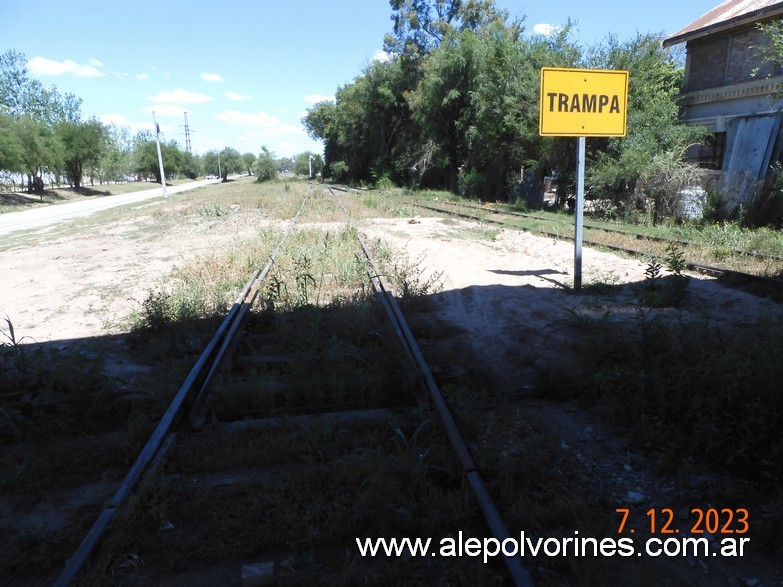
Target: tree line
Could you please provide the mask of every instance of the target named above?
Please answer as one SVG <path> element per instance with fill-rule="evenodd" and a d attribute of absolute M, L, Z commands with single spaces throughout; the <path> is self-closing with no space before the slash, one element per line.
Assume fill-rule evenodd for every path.
<path fill-rule="evenodd" d="M 0 55 L 0 172 L 5 172 L 6 178 L 23 177 L 23 188 L 30 193 L 43 194 L 46 180 L 56 185 L 67 183 L 78 190 L 88 181 L 92 185 L 150 178 L 161 184 L 162 179 L 154 134 L 149 130 L 141 130 L 133 134 L 129 128 L 113 124 L 107 125 L 92 117 L 85 118 L 81 110 L 82 99 L 72 94 L 59 92 L 56 87 L 47 88 L 28 74 L 26 57 L 20 52 L 10 50 Z M 226 180 L 230 174 L 257 174 L 260 179 L 272 179 L 280 172 L 291 172 L 303 175 L 319 173 L 323 162 L 321 156 L 310 152 L 304 152 L 292 158 L 278 158 L 264 146 L 258 155 L 228 147 L 200 155 L 181 148 L 174 139 L 160 143 L 167 178 L 208 176 L 213 175 Z"/>
<path fill-rule="evenodd" d="M 335 101 L 322 102 L 309 109 L 302 121 L 311 137 L 325 142 L 325 175 L 341 181 L 374 183 L 385 178 L 399 185 L 443 188 L 489 199 L 540 195 L 544 177 L 553 177 L 561 201 L 573 191 L 576 157 L 575 139 L 538 136 L 540 71 L 543 66 L 630 71 L 627 138 L 588 139 L 587 183 L 592 196 L 627 201 L 640 191 L 662 185 L 661 177 L 677 178 L 691 170 L 682 160 L 687 147 L 703 138 L 701 130 L 679 124 L 675 98 L 683 79 L 683 68 L 678 55 L 662 48 L 659 37 L 640 34 L 625 42 L 611 36 L 599 44 L 584 48 L 574 41 L 571 23 L 546 35 L 525 33 L 524 21 L 512 19 L 491 0 L 391 0 L 393 31 L 385 37 L 384 48 L 390 59 L 373 61 L 355 80 L 338 88 Z"/>

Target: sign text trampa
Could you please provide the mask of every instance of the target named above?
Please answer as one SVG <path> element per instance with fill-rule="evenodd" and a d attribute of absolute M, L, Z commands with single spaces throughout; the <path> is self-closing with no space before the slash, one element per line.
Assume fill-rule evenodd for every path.
<path fill-rule="evenodd" d="M 540 134 L 544 136 L 601 137 L 621 137 L 626 135 L 628 84 L 628 71 L 618 71 L 550 68 L 541 68 L 540 114 Z"/>

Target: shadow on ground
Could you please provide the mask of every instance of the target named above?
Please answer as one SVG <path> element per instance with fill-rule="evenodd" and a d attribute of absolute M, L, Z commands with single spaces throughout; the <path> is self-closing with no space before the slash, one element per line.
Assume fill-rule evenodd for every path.
<path fill-rule="evenodd" d="M 783 379 L 777 351 L 783 344 L 780 318 L 729 330 L 686 321 L 680 308 L 650 308 L 639 301 L 645 285 L 601 286 L 599 295 L 576 296 L 563 287 L 474 286 L 414 300 L 404 310 L 441 386 L 512 536 L 524 530 L 535 536 L 615 535 L 615 508 L 624 504 L 606 488 L 618 479 L 641 479 L 636 470 L 668 480 L 632 507 L 642 513 L 654 508 L 745 507 L 752 511 L 754 545 L 780 534 L 780 443 L 773 442 L 783 422 L 783 401 L 773 383 Z M 0 346 L 0 564 L 9 585 L 51 585 L 129 468 L 220 320 L 172 320 L 153 315 L 142 334 Z M 433 461 L 426 423 L 388 427 L 390 442 L 353 448 L 336 458 L 329 447 L 355 435 L 346 429 L 325 427 L 292 432 L 289 441 L 306 442 L 311 449 L 299 461 L 310 472 L 270 504 L 262 498 L 273 490 L 242 486 L 232 501 L 258 494 L 259 513 L 244 509 L 231 515 L 244 536 L 233 557 L 248 560 L 255 540 L 269 541 L 268 534 L 253 535 L 288 504 L 279 522 L 304 534 L 282 549 L 296 552 L 339 551 L 341 561 L 353 546 L 343 533 L 385 537 L 396 531 L 445 536 L 464 529 L 430 519 L 426 530 L 416 523 L 426 514 L 417 500 L 439 502 L 475 523 L 478 513 L 447 462 Z M 216 400 L 216 412 L 232 420 L 317 411 L 414 405 L 418 381 L 376 306 L 365 302 L 342 302 L 326 308 L 308 306 L 253 316 L 231 372 L 217 380 L 218 390 L 236 390 Z M 576 565 L 561 556 L 557 565 L 530 561 L 535 580 L 545 584 L 623 585 L 630 575 L 705 586 L 715 578 L 718 563 L 710 557 L 711 577 L 686 562 L 597 559 Z M 186 535 L 160 533 L 166 512 L 134 520 L 154 546 L 148 554 L 134 549 L 112 564 L 113 572 L 155 577 L 153 570 L 122 567 L 126 562 L 171 552 Z M 345 481 L 367 509 L 351 511 L 330 485 L 345 470 L 365 471 L 366 459 L 387 459 L 390 443 L 408 459 L 401 477 L 371 472 Z M 627 468 L 614 456 L 572 449 L 564 434 L 573 421 L 566 410 L 577 411 L 580 424 L 578 435 L 605 427 L 626 446 Z M 526 391 L 498 391 L 496 367 L 488 357 L 523 374 Z M 208 547 L 183 557 L 182 573 L 219 564 Z M 463 302 L 466 323 L 449 323 L 437 309 L 445 296 Z M 550 281 L 557 270 L 505 272 Z M 291 507 L 299 488 L 310 483 L 307 504 Z M 475 575 L 451 575 L 451 584 L 478 584 Z M 743 570 L 745 578 L 769 577 L 768 567 Z M 191 534 L 208 545 L 213 536 L 198 526 Z M 254 449 L 248 440 L 231 449 L 235 456 Z M 494 583 L 505 584 L 503 566 L 494 566 Z M 145 512 L 166 509 L 153 499 L 143 503 Z M 202 517 L 208 502 L 196 502 L 190 507 Z M 443 568 L 424 569 L 425 582 Z M 470 313 L 485 316 L 467 323 Z M 753 373 L 741 367 L 753 361 Z M 542 360 L 541 349 L 554 351 Z M 558 417 L 541 419 L 549 411 Z"/>

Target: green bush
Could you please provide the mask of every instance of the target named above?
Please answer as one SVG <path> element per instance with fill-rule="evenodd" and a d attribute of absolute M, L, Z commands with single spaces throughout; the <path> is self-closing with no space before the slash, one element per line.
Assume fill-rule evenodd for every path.
<path fill-rule="evenodd" d="M 343 181 L 348 177 L 349 168 L 347 164 L 343 161 L 337 161 L 329 165 L 328 172 L 328 176 L 335 181 Z"/>
<path fill-rule="evenodd" d="M 253 165 L 253 171 L 256 177 L 256 182 L 263 182 L 275 180 L 277 178 L 278 174 L 277 162 L 274 156 L 274 154 L 265 147 L 262 147 L 262 151 L 256 160 Z"/>

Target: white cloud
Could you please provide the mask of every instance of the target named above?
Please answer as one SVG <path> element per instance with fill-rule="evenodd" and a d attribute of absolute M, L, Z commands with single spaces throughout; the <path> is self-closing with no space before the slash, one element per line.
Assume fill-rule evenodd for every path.
<path fill-rule="evenodd" d="M 388 62 L 391 58 L 390 54 L 389 54 L 384 51 L 379 49 L 374 54 L 372 59 L 375 61 Z"/>
<path fill-rule="evenodd" d="M 303 97 L 304 101 L 310 104 L 315 104 L 320 102 L 329 101 L 334 102 L 336 96 L 332 95 L 310 94 Z"/>
<path fill-rule="evenodd" d="M 78 77 L 101 77 L 107 74 L 100 71 L 93 65 L 89 65 L 79 64 L 71 60 L 67 60 L 60 62 L 48 59 L 40 56 L 36 56 L 27 62 L 28 67 L 33 74 L 40 75 L 60 75 L 68 73 Z"/>
<path fill-rule="evenodd" d="M 533 26 L 533 32 L 540 35 L 545 36 L 551 36 L 559 33 L 563 28 L 562 26 L 545 23 L 540 23 Z"/>
<path fill-rule="evenodd" d="M 110 114 L 103 114 L 98 117 L 100 121 L 105 124 L 115 124 L 119 126 L 131 126 L 131 121 L 125 117 L 119 114 L 112 113 Z"/>
<path fill-rule="evenodd" d="M 274 150 L 276 154 L 282 153 L 286 153 L 291 154 L 298 152 L 302 152 L 307 149 L 298 150 L 299 145 L 290 141 L 282 140 L 276 143 Z M 280 156 L 286 156 L 284 155 L 277 155 Z"/>
<path fill-rule="evenodd" d="M 200 74 L 200 78 L 205 81 L 212 82 L 223 82 L 224 78 L 220 74 L 216 73 L 205 72 Z"/>
<path fill-rule="evenodd" d="M 255 113 L 247 113 L 234 110 L 230 110 L 216 115 L 217 119 L 230 124 L 239 126 L 244 125 L 258 126 L 267 127 L 281 124 L 278 118 L 261 111 Z"/>
<path fill-rule="evenodd" d="M 111 113 L 109 114 L 101 114 L 98 118 L 102 123 L 108 125 L 113 124 L 122 127 L 129 127 L 133 132 L 143 129 L 151 129 L 152 125 L 151 118 L 149 122 L 134 122 L 122 115 L 115 113 Z"/>
<path fill-rule="evenodd" d="M 187 103 L 191 104 L 196 103 L 203 103 L 211 101 L 214 98 L 201 93 L 188 91 L 178 87 L 175 91 L 161 91 L 158 95 L 147 98 L 149 101 L 165 103 Z"/>
<path fill-rule="evenodd" d="M 228 98 L 233 101 L 247 101 L 252 99 L 252 96 L 240 94 L 235 92 L 226 92 L 225 95 Z"/>
<path fill-rule="evenodd" d="M 245 137 L 277 137 L 282 135 L 301 134 L 305 131 L 299 126 L 290 125 L 284 123 L 277 117 L 261 111 L 254 113 L 248 113 L 235 110 L 230 110 L 215 115 L 216 119 L 234 126 L 259 127 L 260 131 L 250 130 L 245 133 Z"/>
<path fill-rule="evenodd" d="M 171 115 L 182 116 L 183 112 L 187 111 L 187 108 L 178 105 L 166 104 L 156 104 L 158 105 L 144 107 L 143 110 L 150 113 L 153 112 L 157 115 Z"/>
<path fill-rule="evenodd" d="M 147 81 L 150 79 L 150 75 L 145 73 L 141 73 L 143 74 L 138 74 L 135 76 L 137 80 L 143 81 Z"/>
<path fill-rule="evenodd" d="M 102 67 L 105 65 L 99 60 L 94 58 L 89 60 L 88 64 L 94 67 Z"/>

